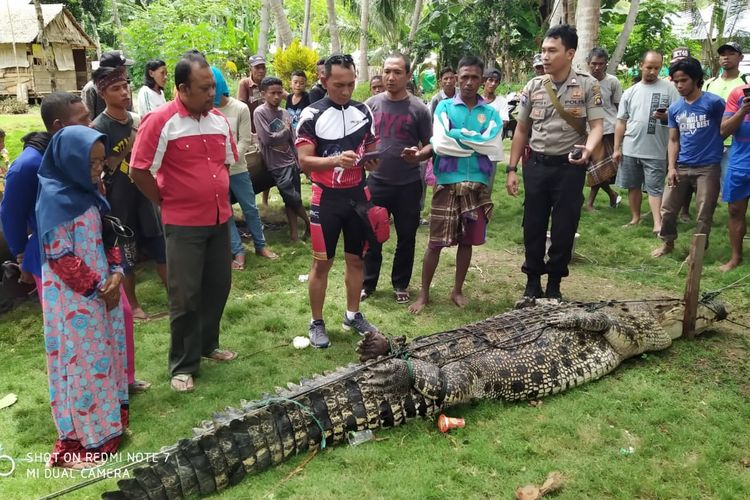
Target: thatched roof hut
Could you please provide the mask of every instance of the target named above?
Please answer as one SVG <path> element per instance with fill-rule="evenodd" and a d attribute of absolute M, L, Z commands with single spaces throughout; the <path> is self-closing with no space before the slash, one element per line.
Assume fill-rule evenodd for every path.
<path fill-rule="evenodd" d="M 0 97 L 8 95 L 27 95 L 32 98 L 38 98 L 50 92 L 50 77 L 45 66 L 38 22 L 34 5 L 30 0 L 0 0 Z M 67 91 L 79 91 L 89 79 L 89 66 L 86 55 L 86 49 L 94 48 L 94 43 L 63 4 L 42 4 L 42 9 L 44 24 L 44 32 L 50 44 L 50 55 L 54 62 L 57 89 Z"/>

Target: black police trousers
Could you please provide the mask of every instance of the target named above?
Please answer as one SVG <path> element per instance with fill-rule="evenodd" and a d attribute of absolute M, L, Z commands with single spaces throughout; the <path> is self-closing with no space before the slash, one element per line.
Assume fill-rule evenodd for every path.
<path fill-rule="evenodd" d="M 525 254 L 525 260 L 521 271 L 530 276 L 540 276 L 547 273 L 551 278 L 561 278 L 569 275 L 568 266 L 571 259 L 573 244 L 580 217 L 586 172 L 586 167 L 570 164 L 565 156 L 553 157 L 532 153 L 530 161 L 524 166 L 523 173 L 525 195 L 523 227 Z M 551 245 L 546 253 L 547 232 L 549 226 Z M 545 252 L 549 258 L 545 264 Z"/>

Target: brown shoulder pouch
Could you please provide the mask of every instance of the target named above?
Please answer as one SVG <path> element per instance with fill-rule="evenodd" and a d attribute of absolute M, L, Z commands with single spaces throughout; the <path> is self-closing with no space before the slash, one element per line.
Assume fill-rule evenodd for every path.
<path fill-rule="evenodd" d="M 565 111 L 556 94 L 552 86 L 551 80 L 548 77 L 544 79 L 544 87 L 555 109 L 566 122 L 584 138 L 587 136 L 586 132 L 585 125 L 583 124 L 572 115 Z"/>
<path fill-rule="evenodd" d="M 617 164 L 612 160 L 613 146 L 603 139 L 591 153 L 587 170 L 587 177 L 586 184 L 589 186 L 595 186 L 609 181 L 614 178 L 617 172 Z M 587 136 L 584 124 L 569 113 L 565 111 L 552 87 L 552 83 L 549 78 L 545 78 L 544 83 L 545 90 L 550 98 L 552 103 L 556 110 L 565 121 L 584 138 Z"/>

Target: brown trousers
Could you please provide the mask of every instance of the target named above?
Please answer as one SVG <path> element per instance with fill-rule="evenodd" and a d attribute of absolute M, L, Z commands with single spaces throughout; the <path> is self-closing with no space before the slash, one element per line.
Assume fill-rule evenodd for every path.
<path fill-rule="evenodd" d="M 678 182 L 676 186 L 672 187 L 667 186 L 664 192 L 661 210 L 662 222 L 660 237 L 665 243 L 673 243 L 677 238 L 677 220 L 682 206 L 693 191 L 696 193 L 697 223 L 694 234 L 710 234 L 713 216 L 717 203 L 720 190 L 720 164 L 697 167 L 682 167 L 678 165 Z"/>

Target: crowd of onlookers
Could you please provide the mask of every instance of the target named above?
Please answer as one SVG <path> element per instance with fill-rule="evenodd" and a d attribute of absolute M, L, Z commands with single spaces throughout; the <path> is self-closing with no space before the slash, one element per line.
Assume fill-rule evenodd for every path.
<path fill-rule="evenodd" d="M 638 82 L 624 92 L 618 78 L 606 74 L 608 54 L 598 47 L 588 54 L 589 75 L 571 68 L 578 41 L 574 28 L 552 27 L 532 63 L 536 76 L 517 95 L 499 95 L 502 73 L 470 55 L 439 72 L 440 89 L 428 105 L 416 96 L 410 58 L 397 52 L 386 57 L 381 73 L 369 79 L 371 96 L 364 104 L 352 100 L 357 71 L 350 55 L 335 54 L 317 61 L 317 81 L 309 88 L 305 71 L 293 71 L 289 83 L 267 74 L 264 55 L 254 55 L 234 97 L 222 72 L 196 50 L 187 51 L 173 69 L 174 99 L 165 100 L 168 68 L 161 59 L 146 62 L 143 86 L 133 95 L 130 83 L 132 61 L 119 52 L 106 52 L 80 96 L 56 91 L 43 99 L 40 113 L 46 130 L 26 134 L 23 151 L 8 168 L 0 214 L 6 239 L 21 268 L 22 282 L 35 283 L 42 306 L 51 402 L 58 435 L 51 464 L 76 468 L 89 467 L 117 449 L 127 423 L 129 396 L 149 389 L 150 384 L 135 377 L 133 322 L 150 318 L 138 301 L 135 268 L 141 260 L 152 259 L 169 298 L 171 389 L 189 393 L 202 359 L 231 362 L 238 354 L 219 347 L 219 324 L 230 289 L 232 271 L 245 269 L 245 237 L 260 258 L 279 258 L 267 245 L 255 196 L 275 186 L 282 198 L 291 241 L 309 240 L 313 260 L 309 276 L 310 321 L 308 335 L 314 348 L 331 345 L 322 310 L 339 239 L 343 233 L 346 303 L 341 327 L 363 335 L 377 330 L 360 311 L 360 304 L 377 291 L 384 243 L 394 226 L 396 242 L 391 275 L 394 301 L 419 314 L 429 303 L 431 285 L 443 248 L 457 246 L 455 277 L 449 298 L 460 308 L 469 302 L 462 289 L 475 247 L 484 243 L 493 207 L 491 195 L 498 165 L 505 165 L 507 192 L 518 195 L 517 170 L 522 163 L 525 186 L 524 230 L 526 298 L 561 299 L 560 282 L 566 276 L 581 209 L 593 210 L 597 193 L 604 190 L 613 209 L 622 201 L 612 184 L 627 190 L 631 217 L 625 228 L 640 224 L 642 193 L 646 191 L 655 233 L 664 243 L 651 254 L 657 257 L 673 251 L 680 217 L 688 217 L 693 195 L 698 232 L 709 234 L 720 191 L 729 208 L 731 256 L 723 271 L 740 265 L 750 184 L 750 86 L 738 69 L 743 49 L 733 41 L 718 48 L 723 73 L 705 83 L 701 64 L 684 49 L 673 50 L 668 81 L 658 78 L 665 59 L 657 50 L 643 54 Z M 429 223 L 429 239 L 422 263 L 421 288 L 414 303 L 409 293 L 419 224 Z M 587 164 L 610 173 L 594 182 L 585 203 L 582 193 Z M 434 186 L 428 222 L 421 220 L 427 184 Z M 302 174 L 311 181 L 311 200 L 302 200 Z M 511 156 L 506 163 L 502 141 L 512 129 Z M 238 228 L 231 205 L 237 202 L 245 222 Z M 542 291 L 540 277 L 548 274 L 547 291 Z"/>

